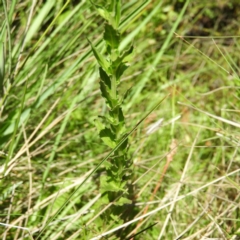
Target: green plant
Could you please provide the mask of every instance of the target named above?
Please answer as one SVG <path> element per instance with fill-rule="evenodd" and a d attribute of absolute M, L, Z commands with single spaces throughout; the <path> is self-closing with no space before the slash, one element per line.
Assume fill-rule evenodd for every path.
<path fill-rule="evenodd" d="M 106 8 L 98 5 L 94 5 L 100 14 L 106 21 L 104 27 L 104 32 L 103 37 L 106 49 L 106 56 L 100 53 L 89 40 L 93 53 L 99 64 L 100 84 L 100 88 L 103 99 L 104 98 L 109 111 L 105 116 L 101 116 L 95 121 L 100 137 L 105 144 L 112 149 L 116 147 L 126 135 L 125 119 L 122 109 L 122 105 L 128 91 L 124 96 L 120 96 L 119 89 L 121 77 L 126 69 L 128 68 L 128 62 L 130 59 L 133 52 L 133 48 L 132 44 L 126 51 L 121 51 L 119 50 L 121 38 L 121 32 L 118 30 L 121 16 L 121 0 L 116 0 L 109 4 Z M 118 149 L 114 151 L 113 155 L 109 160 L 105 162 L 105 166 L 107 174 L 101 177 L 101 192 L 107 194 L 109 203 L 115 201 L 115 204 L 119 205 L 131 202 L 127 198 L 128 193 L 125 189 L 129 179 L 130 181 L 132 160 L 128 158 L 128 137 Z"/>

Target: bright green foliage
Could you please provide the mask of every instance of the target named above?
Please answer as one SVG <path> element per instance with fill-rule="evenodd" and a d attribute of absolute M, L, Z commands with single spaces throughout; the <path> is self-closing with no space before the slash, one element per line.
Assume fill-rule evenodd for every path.
<path fill-rule="evenodd" d="M 104 56 L 90 43 L 95 57 L 100 65 L 99 69 L 100 79 L 100 88 L 102 96 L 105 100 L 107 106 L 109 110 L 107 116 L 101 116 L 95 121 L 100 137 L 105 144 L 112 149 L 117 146 L 126 134 L 125 121 L 124 115 L 122 109 L 122 103 L 124 98 L 119 95 L 118 90 L 120 83 L 120 79 L 124 72 L 128 67 L 128 59 L 131 55 L 133 51 L 133 45 L 127 50 L 121 53 L 119 50 L 121 35 L 117 28 L 120 20 L 121 5 L 120 1 L 116 1 L 115 6 L 110 5 L 108 9 L 99 6 L 95 6 L 100 14 L 106 21 L 103 37 L 106 47 L 107 56 Z M 128 194 L 125 190 L 131 173 L 131 169 L 132 161 L 127 157 L 128 149 L 128 139 L 126 139 L 118 149 L 114 153 L 112 157 L 105 165 L 107 175 L 101 178 L 101 193 L 108 193 L 108 199 L 110 202 L 118 199 L 118 204 L 123 204 L 130 201 L 123 197 L 123 196 Z M 115 9 L 114 10 L 112 14 L 111 9 Z"/>
<path fill-rule="evenodd" d="M 100 16 L 101 16 L 112 26 L 116 29 L 119 27 L 121 15 L 121 0 L 110 0 L 112 1 L 107 1 L 107 7 L 102 6 L 95 4 L 91 0 L 91 2 L 96 9 Z"/>

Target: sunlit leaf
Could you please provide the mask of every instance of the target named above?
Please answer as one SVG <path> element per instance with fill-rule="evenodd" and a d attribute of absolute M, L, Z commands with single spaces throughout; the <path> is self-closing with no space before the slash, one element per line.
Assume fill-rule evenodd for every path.
<path fill-rule="evenodd" d="M 109 68 L 110 66 L 110 64 L 98 50 L 94 47 L 92 43 L 88 40 L 89 44 L 90 44 L 95 57 L 97 60 L 99 64 L 106 73 L 110 74 Z"/>
<path fill-rule="evenodd" d="M 105 128 L 101 130 L 99 136 L 100 134 L 100 137 L 104 143 L 108 146 L 112 148 L 116 147 L 116 144 L 113 133 L 112 132 L 109 128 Z"/>
<path fill-rule="evenodd" d="M 105 26 L 104 39 L 107 43 L 112 49 L 117 49 L 120 43 L 120 33 L 110 25 L 106 23 Z"/>
<path fill-rule="evenodd" d="M 120 78 L 126 70 L 128 67 L 126 64 L 122 63 L 120 64 L 119 65 L 117 69 L 116 68 L 116 72 L 115 75 L 116 73 L 116 78 L 118 82 L 120 82 Z"/>
<path fill-rule="evenodd" d="M 132 201 L 124 197 L 121 197 L 115 204 L 115 205 L 120 206 L 127 204 L 131 204 L 132 202 Z"/>
<path fill-rule="evenodd" d="M 107 10 L 109 9 L 107 9 L 102 6 L 98 5 L 91 1 L 90 1 L 95 8 L 101 17 L 102 16 L 105 20 L 109 21 L 110 17 L 110 12 Z"/>
<path fill-rule="evenodd" d="M 108 177 L 106 176 L 101 176 L 100 181 L 101 187 L 101 191 L 102 193 L 107 192 L 124 192 L 125 190 L 119 183 L 114 181 L 110 181 Z"/>

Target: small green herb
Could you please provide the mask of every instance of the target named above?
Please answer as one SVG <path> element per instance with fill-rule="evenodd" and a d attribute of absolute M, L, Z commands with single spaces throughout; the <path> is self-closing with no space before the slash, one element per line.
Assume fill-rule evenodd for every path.
<path fill-rule="evenodd" d="M 93 45 L 89 40 L 94 55 L 99 64 L 100 88 L 102 96 L 105 100 L 108 110 L 108 114 L 104 116 L 101 116 L 95 121 L 100 137 L 105 144 L 112 149 L 116 147 L 126 135 L 125 119 L 122 108 L 124 97 L 119 95 L 119 88 L 121 77 L 128 67 L 128 62 L 133 52 L 133 45 L 125 51 L 121 52 L 119 50 L 121 39 L 121 34 L 118 29 L 121 13 L 121 1 L 115 1 L 115 6 L 112 5 L 107 8 L 100 6 L 94 5 L 102 17 L 106 20 L 104 30 L 103 38 L 105 43 L 107 56 L 103 56 Z M 128 193 L 125 189 L 131 175 L 131 169 L 132 161 L 128 157 L 128 137 L 124 142 L 113 154 L 113 155 L 105 165 L 107 175 L 101 178 L 101 192 L 108 194 L 108 201 L 111 202 L 118 200 L 115 204 L 119 205 L 131 202 L 127 198 Z"/>

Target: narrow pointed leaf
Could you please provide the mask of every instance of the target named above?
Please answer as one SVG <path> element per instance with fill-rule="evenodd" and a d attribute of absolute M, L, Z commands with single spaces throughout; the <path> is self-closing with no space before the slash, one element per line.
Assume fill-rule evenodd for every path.
<path fill-rule="evenodd" d="M 120 78 L 126 70 L 128 67 L 126 64 L 122 63 L 118 66 L 118 67 L 116 71 L 116 75 L 117 83 L 121 82 L 120 81 Z"/>
<path fill-rule="evenodd" d="M 97 60 L 99 64 L 105 72 L 109 74 L 110 72 L 109 73 L 109 68 L 110 64 L 109 63 L 104 57 L 104 55 L 103 57 L 101 53 L 100 55 L 100 52 L 94 47 L 92 43 L 88 40 L 89 44 L 90 44 L 95 57 Z"/>
<path fill-rule="evenodd" d="M 121 56 L 119 56 L 114 62 L 113 60 L 112 66 L 113 64 L 113 69 L 115 69 L 115 72 L 117 68 L 118 70 L 119 65 L 123 63 L 125 63 L 126 64 L 130 59 L 133 55 L 133 52 L 134 48 L 132 45 L 128 50 L 124 51 Z"/>
<path fill-rule="evenodd" d="M 104 39 L 107 43 L 112 49 L 117 49 L 120 43 L 120 33 L 110 25 L 106 23 L 105 26 Z"/>
<path fill-rule="evenodd" d="M 133 57 L 134 49 L 133 45 L 131 45 L 131 46 L 128 50 L 124 51 L 120 57 L 121 58 L 123 62 L 127 62 L 131 61 L 132 55 Z"/>
<path fill-rule="evenodd" d="M 101 17 L 102 16 L 105 20 L 109 21 L 110 17 L 110 12 L 105 8 L 99 5 L 95 4 L 91 1 L 90 1 L 91 3 L 95 8 Z"/>
<path fill-rule="evenodd" d="M 111 148 L 115 148 L 116 147 L 116 143 L 114 139 L 114 135 L 113 134 L 109 128 L 106 128 L 100 131 L 100 137 L 105 144 Z"/>
<path fill-rule="evenodd" d="M 105 84 L 110 90 L 111 88 L 111 79 L 110 78 L 104 70 L 100 67 L 99 70 L 100 77 Z"/>
<path fill-rule="evenodd" d="M 110 92 L 108 88 L 103 81 L 100 81 L 100 88 L 102 96 L 105 100 L 106 103 L 109 109 L 110 107 L 110 110 L 113 106 L 112 101 L 111 102 L 112 96 L 111 98 Z"/>

